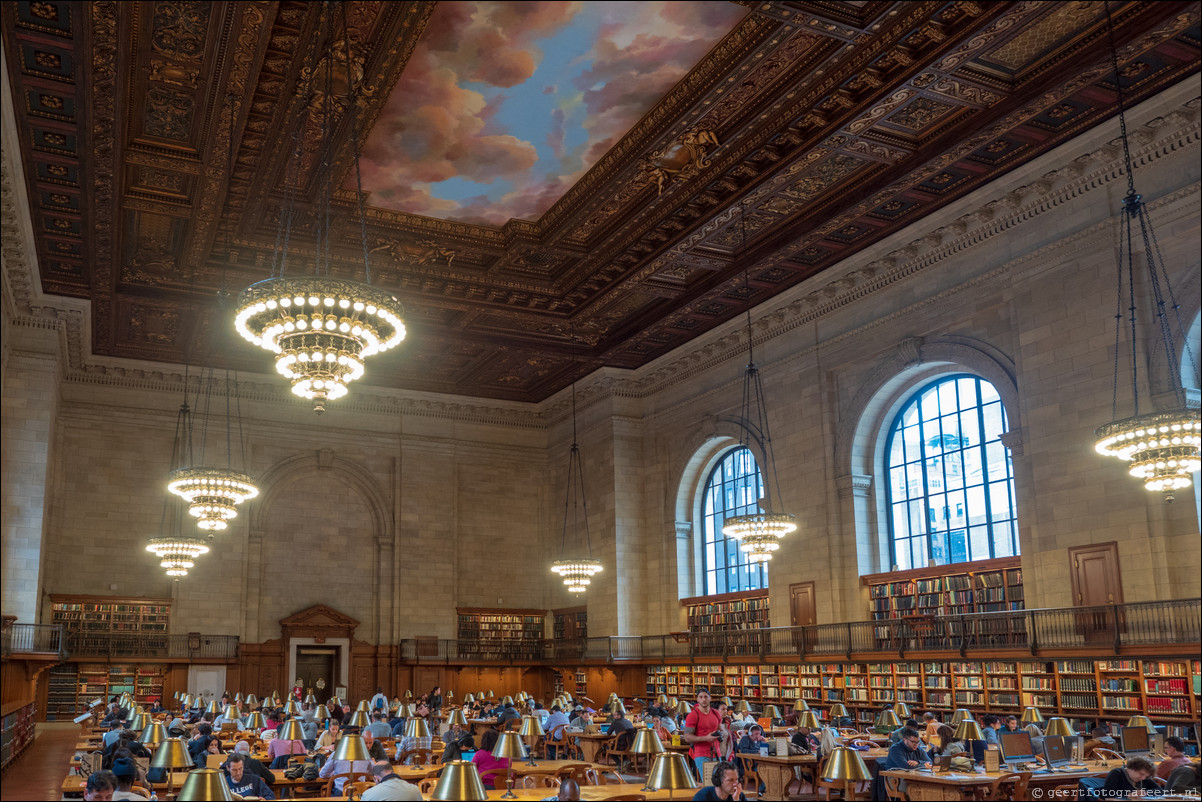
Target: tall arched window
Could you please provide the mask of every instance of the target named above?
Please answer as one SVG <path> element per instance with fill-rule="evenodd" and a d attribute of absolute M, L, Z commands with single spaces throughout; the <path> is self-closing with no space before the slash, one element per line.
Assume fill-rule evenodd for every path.
<path fill-rule="evenodd" d="M 888 497 L 893 562 L 901 570 L 926 566 L 931 559 L 940 565 L 1019 554 L 1012 462 L 1008 451 L 999 438 L 1007 429 L 1006 415 L 996 389 L 987 381 L 969 374 L 940 378 L 916 391 L 894 420 L 887 449 Z"/>
<path fill-rule="evenodd" d="M 730 452 L 723 457 L 710 474 L 704 491 L 702 523 L 703 554 L 702 558 L 706 595 L 766 588 L 769 574 L 765 563 L 750 564 L 739 547 L 739 541 L 724 536 L 722 528 L 727 517 L 752 513 L 758 510 L 757 502 L 763 495 L 763 483 L 760 469 L 752 452 L 744 447 Z"/>

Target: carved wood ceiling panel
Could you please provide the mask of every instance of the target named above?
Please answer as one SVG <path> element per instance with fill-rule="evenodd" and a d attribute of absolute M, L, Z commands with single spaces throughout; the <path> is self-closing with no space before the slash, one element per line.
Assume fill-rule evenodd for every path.
<path fill-rule="evenodd" d="M 370 381 L 386 386 L 518 400 L 541 400 L 596 366 L 637 367 L 764 301 L 1115 114 L 1102 2 L 869 2 L 745 2 L 751 12 L 538 220 L 486 226 L 405 214 L 367 204 L 368 257 L 374 282 L 396 292 L 406 305 L 410 338 L 372 370 Z M 171 361 L 200 358 L 270 373 L 264 358 L 225 334 L 228 294 L 270 275 L 283 211 L 295 206 L 287 271 L 302 274 L 313 255 L 321 186 L 317 164 L 323 78 L 345 83 L 346 68 L 333 67 L 319 19 L 321 4 L 298 2 L 66 2 L 21 0 L 0 9 L 44 291 L 93 301 L 93 350 L 102 355 Z M 352 177 L 352 128 L 364 142 L 422 35 L 433 3 L 351 1 L 346 8 L 355 78 L 365 86 L 354 126 L 344 104 L 336 105 L 332 133 L 335 187 Z M 1114 2 L 1123 86 L 1137 101 L 1199 70 L 1199 8 L 1192 2 Z M 362 279 L 364 264 L 354 192 L 337 189 L 331 210 L 334 271 Z"/>

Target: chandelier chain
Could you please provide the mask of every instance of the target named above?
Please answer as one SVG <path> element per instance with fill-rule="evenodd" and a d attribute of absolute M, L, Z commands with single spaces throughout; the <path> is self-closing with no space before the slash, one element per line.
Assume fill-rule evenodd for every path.
<path fill-rule="evenodd" d="M 347 4 L 344 0 L 341 5 L 345 43 L 345 58 L 348 87 L 348 108 L 356 183 L 356 193 L 364 264 L 365 282 L 371 284 L 371 273 L 366 224 L 365 203 L 361 174 L 359 138 L 356 113 L 357 93 L 352 66 L 351 49 L 351 41 L 347 11 Z"/>
<path fill-rule="evenodd" d="M 332 170 L 332 120 L 331 99 L 333 91 L 333 50 L 334 28 L 333 12 L 330 8 L 330 0 L 324 3 L 327 30 L 326 45 L 327 49 L 326 66 L 324 73 L 323 109 L 321 134 L 322 146 L 322 202 L 318 225 L 318 257 L 315 261 L 315 275 L 331 276 L 330 255 L 331 244 Z"/>

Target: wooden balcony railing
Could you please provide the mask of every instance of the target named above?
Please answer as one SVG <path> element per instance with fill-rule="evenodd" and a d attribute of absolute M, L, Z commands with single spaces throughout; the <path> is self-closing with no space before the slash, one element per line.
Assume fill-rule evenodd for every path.
<path fill-rule="evenodd" d="M 1052 608 L 933 617 L 917 617 L 801 627 L 790 627 L 689 634 L 686 639 L 671 635 L 603 637 L 514 642 L 434 639 L 403 640 L 400 645 L 401 660 L 414 663 L 524 662 L 529 663 L 615 661 L 647 662 L 700 659 L 762 658 L 797 659 L 870 657 L 901 658 L 935 652 L 957 653 L 963 657 L 984 656 L 1002 651 L 1048 654 L 1086 650 L 1098 656 L 1116 655 L 1133 649 L 1175 647 L 1202 644 L 1202 598 L 1091 607 Z"/>

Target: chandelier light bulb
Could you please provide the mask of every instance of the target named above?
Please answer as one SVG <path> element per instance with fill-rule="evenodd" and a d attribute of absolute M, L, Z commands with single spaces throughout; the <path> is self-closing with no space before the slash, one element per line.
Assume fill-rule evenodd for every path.
<path fill-rule="evenodd" d="M 228 522 L 237 516 L 236 505 L 256 497 L 259 491 L 252 477 L 242 472 L 222 468 L 186 467 L 172 471 L 169 479 L 168 490 L 186 501 L 189 506 L 189 514 L 197 519 L 197 526 L 203 530 L 219 531 L 227 528 Z"/>
<path fill-rule="evenodd" d="M 591 578 L 602 570 L 602 566 L 599 561 L 591 559 L 564 559 L 553 562 L 551 570 L 561 576 L 565 585 L 569 591 L 575 593 L 584 592 L 591 582 Z"/>
<path fill-rule="evenodd" d="M 1198 410 L 1181 409 L 1175 411 L 1151 413 L 1109 423 L 1097 429 L 1095 449 L 1098 453 L 1132 463 L 1128 474 L 1144 480 L 1145 489 L 1152 492 L 1172 492 L 1192 486 L 1191 474 L 1202 468 L 1202 418 Z"/>
<path fill-rule="evenodd" d="M 149 539 L 146 550 L 153 553 L 161 560 L 160 565 L 165 568 L 168 576 L 178 577 L 187 575 L 189 569 L 194 568 L 195 559 L 211 550 L 204 542 L 196 538 L 180 537 L 165 537 Z"/>
<path fill-rule="evenodd" d="M 348 384 L 364 376 L 366 359 L 395 347 L 406 335 L 402 305 L 394 296 L 369 284 L 318 276 L 274 278 L 256 283 L 242 292 L 235 317 L 235 328 L 244 339 L 276 355 L 276 370 L 291 383 L 293 394 L 313 401 L 316 412 L 324 411 L 325 402 L 346 396 Z"/>
<path fill-rule="evenodd" d="M 755 513 L 751 514 L 728 517 L 722 529 L 724 535 L 740 540 L 739 549 L 746 554 L 749 562 L 760 563 L 769 561 L 780 547 L 780 540 L 797 529 L 795 515 L 786 513 Z"/>

